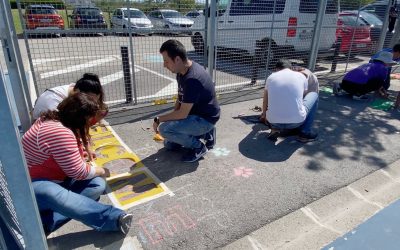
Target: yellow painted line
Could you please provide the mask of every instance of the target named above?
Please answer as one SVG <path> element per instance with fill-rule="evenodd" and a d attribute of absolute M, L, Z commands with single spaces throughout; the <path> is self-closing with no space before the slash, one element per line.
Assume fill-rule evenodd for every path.
<path fill-rule="evenodd" d="M 110 166 L 111 175 L 107 180 L 108 185 L 107 190 L 108 196 L 115 206 L 122 209 L 126 209 L 160 197 L 169 194 L 170 196 L 174 195 L 167 187 L 167 186 L 163 183 L 142 163 L 140 159 L 121 139 L 110 126 L 95 126 L 90 129 L 90 133 L 92 141 L 91 146 L 92 150 L 96 152 L 97 157 L 93 164 L 101 167 Z M 115 168 L 119 167 L 117 163 L 112 164 L 112 161 L 125 160 L 132 161 L 132 165 L 128 171 L 122 173 Z M 125 161 L 124 166 L 129 166 Z"/>

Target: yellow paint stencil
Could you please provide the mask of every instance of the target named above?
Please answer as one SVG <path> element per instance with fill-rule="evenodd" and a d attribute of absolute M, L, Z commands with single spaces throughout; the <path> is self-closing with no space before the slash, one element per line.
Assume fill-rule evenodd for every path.
<path fill-rule="evenodd" d="M 159 181 L 157 177 L 153 175 L 149 169 L 145 167 L 138 156 L 129 149 L 110 126 L 95 126 L 90 129 L 91 141 L 91 148 L 95 152 L 97 157 L 93 163 L 100 167 L 105 167 L 110 170 L 111 176 L 107 178 L 108 190 L 108 195 L 115 206 L 123 209 L 127 209 L 131 207 L 168 194 L 173 195 L 165 185 Z"/>
<path fill-rule="evenodd" d="M 146 170 L 142 170 L 113 179 L 108 182 L 109 188 L 112 193 L 112 198 L 113 202 L 117 204 L 118 207 L 127 208 L 125 207 L 130 206 L 137 205 L 138 203 L 142 203 L 149 199 L 151 199 L 155 196 L 163 195 L 161 194 L 166 191 L 163 187 L 162 183 L 157 183 L 151 175 L 147 172 L 147 168 Z"/>

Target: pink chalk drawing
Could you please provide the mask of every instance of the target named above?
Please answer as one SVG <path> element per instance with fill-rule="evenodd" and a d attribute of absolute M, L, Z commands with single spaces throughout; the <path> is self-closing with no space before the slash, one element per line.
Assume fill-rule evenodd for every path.
<path fill-rule="evenodd" d="M 153 213 L 146 217 L 139 220 L 137 224 L 139 224 L 143 231 L 146 236 L 153 245 L 160 242 L 165 238 L 163 237 L 172 236 L 179 231 L 187 230 L 195 227 L 196 225 L 194 221 L 186 214 L 183 212 L 181 207 L 178 205 L 168 209 L 165 216 L 159 213 Z"/>
<path fill-rule="evenodd" d="M 254 174 L 253 171 L 253 169 L 249 168 L 241 167 L 237 167 L 239 168 L 234 168 L 234 176 L 241 177 L 249 178 L 250 176 Z"/>

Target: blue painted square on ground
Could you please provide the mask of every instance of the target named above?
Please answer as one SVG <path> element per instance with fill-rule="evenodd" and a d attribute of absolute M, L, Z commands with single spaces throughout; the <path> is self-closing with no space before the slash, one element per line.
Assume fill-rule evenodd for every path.
<path fill-rule="evenodd" d="M 149 62 L 153 62 L 162 63 L 163 61 L 163 59 L 161 55 L 147 55 L 146 57 L 145 55 L 145 60 Z"/>
<path fill-rule="evenodd" d="M 333 250 L 346 249 L 357 250 L 378 249 L 382 250 L 389 249 L 399 249 L 400 239 L 400 200 L 397 201 L 391 204 L 363 223 L 343 236 L 335 240 L 335 241 L 323 248 L 323 250 Z"/>

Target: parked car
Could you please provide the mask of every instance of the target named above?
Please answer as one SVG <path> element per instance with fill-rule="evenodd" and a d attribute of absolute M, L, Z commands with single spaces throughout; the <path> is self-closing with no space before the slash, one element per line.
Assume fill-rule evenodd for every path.
<path fill-rule="evenodd" d="M 384 19 L 386 12 L 387 6 L 389 2 L 389 0 L 380 0 L 362 7 L 361 6 L 360 10 L 363 11 L 376 15 L 380 20 L 384 20 Z M 390 0 L 390 3 L 399 7 L 400 5 L 400 0 L 395 0 L 393 3 L 393 0 Z"/>
<path fill-rule="evenodd" d="M 305 60 L 308 58 L 313 34 L 313 29 L 318 7 L 318 0 L 288 0 L 284 1 L 264 0 L 226 0 L 219 1 L 218 22 L 217 20 L 218 32 L 216 38 L 216 43 L 218 47 L 230 51 L 245 52 L 252 56 L 261 54 L 261 52 L 256 53 L 257 48 L 261 49 L 263 59 L 269 58 L 273 60 L 285 55 L 296 56 L 301 59 Z M 334 49 L 333 49 L 336 39 L 335 34 L 338 15 L 337 5 L 335 0 L 328 0 L 326 12 L 324 16 L 323 23 L 324 28 L 321 34 L 319 56 L 328 56 L 333 55 Z M 204 45 L 204 31 L 196 31 L 192 37 L 192 44 L 197 52 L 203 53 Z M 204 28 L 204 14 L 195 19 L 195 23 L 192 30 Z M 273 27 L 273 32 L 271 32 L 273 20 L 275 20 Z"/>
<path fill-rule="evenodd" d="M 368 12 L 362 11 L 358 12 L 360 11 L 354 10 L 356 11 L 346 11 L 346 13 L 352 13 L 355 17 L 359 12 L 359 18 L 364 21 L 367 25 L 369 25 L 371 30 L 370 33 L 371 39 L 373 43 L 377 43 L 379 40 L 381 33 L 383 25 L 383 22 L 375 15 Z"/>
<path fill-rule="evenodd" d="M 162 9 L 153 11 L 148 14 L 148 18 L 149 18 L 156 29 L 163 29 L 170 32 L 168 33 L 181 33 L 192 34 L 190 29 L 193 25 L 194 21 L 184 16 L 176 10 L 170 10 Z"/>
<path fill-rule="evenodd" d="M 191 19 L 194 19 L 201 15 L 203 15 L 203 10 L 192 10 L 194 11 L 189 11 L 185 16 Z"/>
<path fill-rule="evenodd" d="M 354 56 L 358 52 L 364 52 L 371 51 L 371 45 L 372 43 L 370 35 L 371 27 L 361 18 L 357 18 L 357 13 L 346 12 L 339 13 L 338 25 L 336 33 L 336 38 L 341 40 L 340 53 L 349 53 L 351 47 L 351 51 Z"/>
<path fill-rule="evenodd" d="M 107 25 L 105 21 L 105 19 L 102 12 L 99 8 L 93 7 L 78 7 L 73 10 L 72 16 L 71 14 L 70 19 L 70 28 L 73 29 L 107 29 Z"/>
<path fill-rule="evenodd" d="M 114 11 L 111 20 L 111 28 L 121 28 L 127 31 L 129 27 L 133 33 L 146 34 L 151 34 L 151 30 L 153 27 L 152 23 L 143 12 L 138 9 L 132 8 L 129 9 L 125 8 L 119 8 Z"/>
<path fill-rule="evenodd" d="M 60 15 L 59 15 L 54 7 L 50 5 L 29 5 L 26 9 L 24 14 L 26 29 L 31 30 L 40 30 L 47 29 L 45 30 L 51 29 L 60 30 L 64 29 L 64 21 Z"/>

